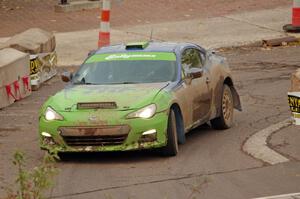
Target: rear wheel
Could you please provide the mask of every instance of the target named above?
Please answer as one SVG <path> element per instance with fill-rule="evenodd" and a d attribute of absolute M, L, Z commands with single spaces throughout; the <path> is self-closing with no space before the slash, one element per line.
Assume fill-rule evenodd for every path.
<path fill-rule="evenodd" d="M 231 127 L 233 122 L 233 108 L 234 110 L 233 98 L 231 90 L 229 86 L 225 84 L 223 87 L 222 101 L 221 104 L 221 116 L 210 121 L 213 128 L 218 129 L 227 129 Z"/>
<path fill-rule="evenodd" d="M 167 144 L 166 146 L 162 148 L 162 154 L 166 156 L 173 156 L 177 155 L 178 151 L 178 141 L 176 123 L 176 117 L 173 109 L 171 109 L 169 114 L 167 132 Z"/>

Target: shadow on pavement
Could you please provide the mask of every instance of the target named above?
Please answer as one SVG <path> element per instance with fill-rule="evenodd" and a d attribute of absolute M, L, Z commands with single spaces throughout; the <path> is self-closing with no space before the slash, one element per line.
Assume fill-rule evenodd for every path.
<path fill-rule="evenodd" d="M 166 157 L 160 154 L 159 149 L 153 149 L 151 150 L 140 150 L 134 151 L 112 152 L 85 152 L 69 153 L 65 153 L 59 154 L 61 160 L 57 161 L 60 163 L 74 163 L 87 164 L 96 163 L 94 164 L 101 163 L 125 163 L 154 161 L 167 160 L 165 159 L 177 158 L 175 157 Z M 201 143 L 201 139 L 208 134 L 215 132 L 207 123 L 197 128 L 186 134 L 186 142 L 184 145 L 180 145 L 179 154 L 181 150 L 183 150 L 189 145 L 197 144 Z"/>

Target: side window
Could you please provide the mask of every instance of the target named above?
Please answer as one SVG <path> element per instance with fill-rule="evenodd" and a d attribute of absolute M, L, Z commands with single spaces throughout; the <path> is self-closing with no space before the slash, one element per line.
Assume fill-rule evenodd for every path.
<path fill-rule="evenodd" d="M 190 49 L 186 49 L 182 54 L 181 62 L 184 73 L 186 74 L 189 69 L 192 68 L 201 68 L 204 66 L 205 56 L 205 55 L 198 50 L 193 48 L 188 48 Z"/>

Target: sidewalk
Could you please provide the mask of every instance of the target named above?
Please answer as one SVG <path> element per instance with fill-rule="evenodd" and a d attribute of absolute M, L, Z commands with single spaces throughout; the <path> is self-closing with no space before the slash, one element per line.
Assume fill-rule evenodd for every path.
<path fill-rule="evenodd" d="M 251 11 L 261 9 L 273 9 L 282 6 L 292 6 L 291 0 L 274 0 L 270 1 L 252 0 L 235 0 L 230 2 L 222 0 L 198 1 L 200 0 L 155 0 L 155 2 L 147 0 L 127 0 L 117 1 L 113 0 L 111 22 L 113 27 L 118 27 L 126 25 L 150 24 L 190 19 L 204 18 L 221 16 L 239 12 Z M 76 12 L 64 13 L 55 13 L 54 6 L 60 1 L 56 0 L 0 0 L 0 37 L 7 37 L 26 30 L 26 29 L 36 27 L 42 28 L 48 31 L 61 32 L 86 30 L 100 27 L 99 26 L 100 9 L 84 10 Z"/>
<path fill-rule="evenodd" d="M 282 30 L 283 25 L 290 22 L 291 15 L 291 11 L 290 7 L 284 7 L 271 10 L 263 10 L 238 14 L 228 15 L 220 17 L 205 19 L 197 19 L 175 22 L 169 22 L 146 25 L 129 26 L 111 30 L 111 43 L 113 44 L 139 40 L 148 40 L 152 29 L 153 29 L 153 39 L 166 41 L 189 42 L 194 42 L 208 48 L 213 48 L 233 46 L 247 44 L 265 39 L 287 36 Z M 98 29 L 63 33 L 56 33 L 57 45 L 57 50 L 60 66 L 73 65 L 80 65 L 87 55 L 89 51 L 97 48 L 98 33 Z M 8 38 L 0 38 L 0 44 Z"/>
<path fill-rule="evenodd" d="M 214 48 L 246 44 L 265 39 L 281 37 L 287 35 L 282 30 L 282 26 L 290 21 L 291 11 L 289 7 L 287 8 L 279 8 L 272 10 L 264 10 L 242 14 L 228 15 L 224 17 L 220 17 L 201 20 L 201 19 L 147 25 L 143 25 L 127 27 L 116 29 L 112 29 L 111 34 L 112 44 L 140 40 L 148 40 L 152 29 L 153 29 L 153 38 L 156 40 L 194 42 L 208 48 Z M 81 63 L 89 51 L 90 50 L 97 48 L 98 29 L 68 33 L 57 33 L 57 50 L 59 57 L 59 65 L 77 65 Z"/>
<path fill-rule="evenodd" d="M 300 197 L 300 193 L 294 193 L 292 194 L 286 194 L 274 196 L 267 197 L 255 198 L 256 199 L 299 199 Z"/>

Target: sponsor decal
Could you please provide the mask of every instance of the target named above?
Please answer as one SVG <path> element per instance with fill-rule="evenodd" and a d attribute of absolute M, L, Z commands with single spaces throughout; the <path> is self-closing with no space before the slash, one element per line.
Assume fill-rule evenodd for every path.
<path fill-rule="evenodd" d="M 48 68 L 53 68 L 56 66 L 57 60 L 57 56 L 55 52 L 51 53 L 43 53 L 35 55 L 31 55 L 30 62 L 30 75 L 33 75 L 38 73 L 39 72 L 47 72 L 51 70 L 51 69 Z M 47 68 L 47 70 L 44 69 Z"/>
<path fill-rule="evenodd" d="M 100 54 L 96 54 L 90 57 L 86 62 L 87 63 L 103 62 L 114 61 L 131 61 L 146 60 L 144 61 L 151 60 L 170 61 L 176 61 L 176 56 L 174 53 L 168 52 L 128 52 L 124 53 L 120 53 Z"/>
<path fill-rule="evenodd" d="M 32 75 L 38 73 L 41 65 L 42 64 L 38 58 L 38 57 L 35 58 L 30 60 L 30 75 Z"/>
<path fill-rule="evenodd" d="M 291 95 L 288 95 L 288 101 L 290 108 L 290 110 L 294 113 L 300 113 L 300 97 L 295 96 Z"/>
<path fill-rule="evenodd" d="M 116 55 L 118 54 L 113 54 L 108 56 L 104 59 L 106 60 L 110 60 L 123 59 L 138 58 L 155 58 L 156 56 L 157 55 L 145 54 L 122 54 Z"/>

